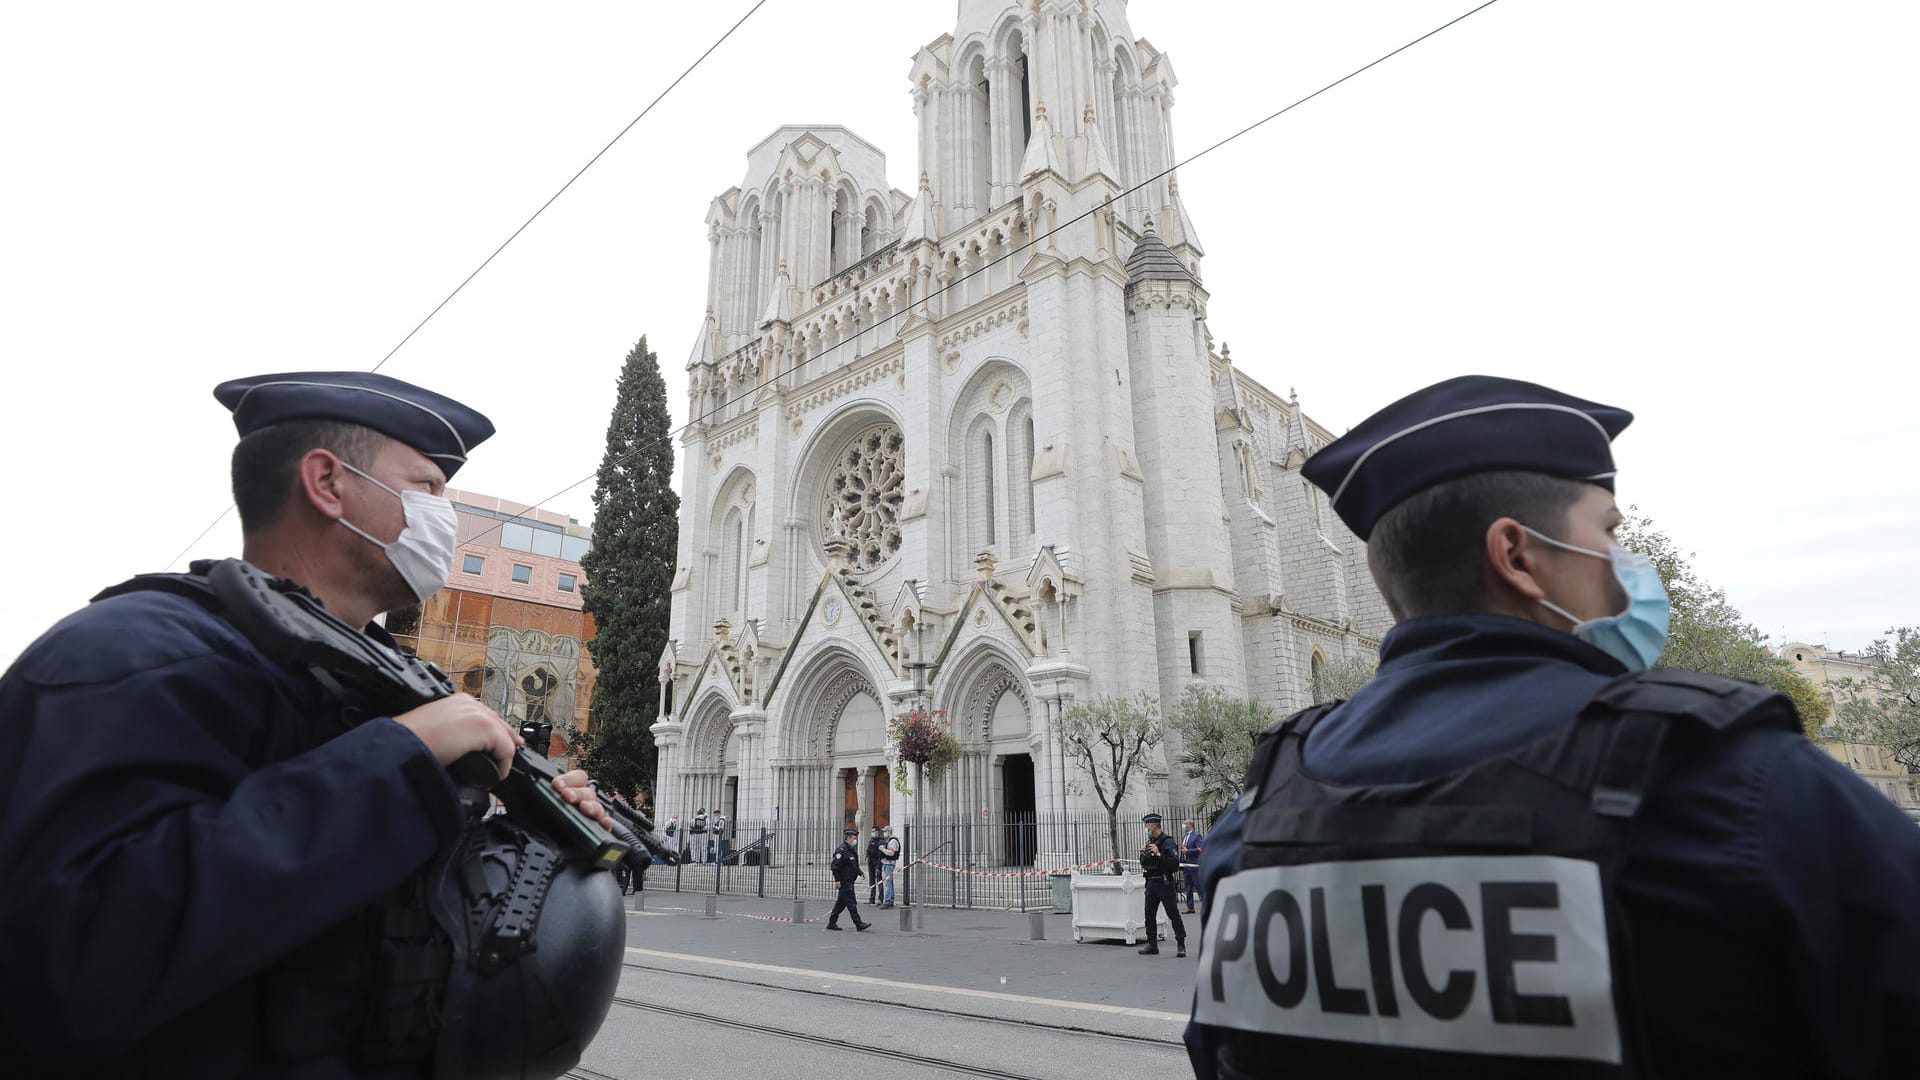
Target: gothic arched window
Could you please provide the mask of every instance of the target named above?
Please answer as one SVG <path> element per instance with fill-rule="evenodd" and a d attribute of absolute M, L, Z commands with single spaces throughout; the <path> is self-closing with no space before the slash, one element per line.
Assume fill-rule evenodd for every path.
<path fill-rule="evenodd" d="M 976 416 L 968 431 L 964 458 L 966 503 L 966 551 L 957 553 L 963 563 L 970 562 L 975 555 L 992 547 L 998 542 L 998 496 L 994 463 L 995 444 L 992 421 L 987 415 Z"/>
<path fill-rule="evenodd" d="M 1009 537 L 1011 543 L 1024 546 L 1035 531 L 1035 518 L 1032 476 L 1034 453 L 1034 429 L 1030 403 L 1023 400 L 1011 410 L 1007 427 L 1008 457 L 1007 470 L 1007 487 L 1011 514 Z M 1018 553 L 1008 552 L 1009 558 Z"/>
<path fill-rule="evenodd" d="M 737 507 L 728 511 L 722 526 L 721 579 L 717 610 L 720 614 L 729 615 L 740 612 L 743 607 L 745 548 L 745 522 L 742 510 Z"/>

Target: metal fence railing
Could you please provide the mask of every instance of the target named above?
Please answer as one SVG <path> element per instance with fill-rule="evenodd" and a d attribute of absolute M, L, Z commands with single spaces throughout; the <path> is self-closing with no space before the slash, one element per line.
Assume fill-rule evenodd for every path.
<path fill-rule="evenodd" d="M 1009 815 L 1000 820 L 942 821 L 895 826 L 903 848 L 894 884 L 896 903 L 962 908 L 1027 910 L 1051 905 L 1051 872 L 1135 857 L 1144 838 L 1139 820 L 1122 820 L 1118 825 L 1120 851 L 1116 855 L 1106 816 Z M 688 857 L 678 866 L 654 865 L 646 875 L 646 887 L 656 890 L 831 901 L 838 891 L 828 866 L 844 822 L 785 823 L 735 826 L 723 846 L 717 837 L 710 855 L 704 837 L 682 848 Z M 1177 807 L 1166 816 L 1164 828 L 1179 842 L 1185 818 L 1192 818 L 1204 834 L 1212 818 Z M 865 878 L 856 883 L 856 899 L 867 904 L 869 883 Z M 867 872 L 864 835 L 856 844 L 863 874 Z"/>

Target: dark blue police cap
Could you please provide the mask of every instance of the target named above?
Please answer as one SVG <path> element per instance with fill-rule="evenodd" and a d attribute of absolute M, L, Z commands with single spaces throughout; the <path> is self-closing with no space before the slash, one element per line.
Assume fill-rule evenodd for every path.
<path fill-rule="evenodd" d="M 1485 471 L 1525 471 L 1588 482 L 1612 490 L 1615 470 L 1609 444 L 1633 419 L 1628 411 L 1587 401 L 1533 383 L 1487 376 L 1461 376 L 1421 389 L 1380 410 L 1305 461 L 1303 476 L 1329 495 L 1335 511 L 1363 542 L 1383 513 L 1407 498 L 1441 482 Z"/>
<path fill-rule="evenodd" d="M 233 413 L 235 425 L 241 437 L 271 425 L 296 420 L 334 420 L 367 427 L 413 448 L 436 462 L 450 480 L 471 451 L 495 432 L 486 416 L 452 399 L 392 378 L 368 372 L 298 372 L 256 376 L 224 382 L 214 389 L 216 399 Z"/>
<path fill-rule="evenodd" d="M 1157 813 L 1149 813 L 1143 817 L 1143 823 L 1152 824 L 1158 824 L 1162 822 L 1162 816 Z"/>

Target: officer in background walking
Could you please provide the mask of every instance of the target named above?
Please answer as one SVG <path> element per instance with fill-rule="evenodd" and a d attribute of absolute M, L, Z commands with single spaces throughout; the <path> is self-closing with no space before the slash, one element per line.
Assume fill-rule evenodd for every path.
<path fill-rule="evenodd" d="M 1172 838 L 1161 829 L 1162 817 L 1156 813 L 1148 813 L 1143 819 L 1148 837 L 1138 856 L 1145 879 L 1145 915 L 1147 942 L 1138 952 L 1143 955 L 1158 955 L 1158 937 L 1157 908 L 1164 908 L 1176 940 L 1177 957 L 1185 957 L 1186 930 L 1178 906 L 1174 882 L 1180 870 L 1180 857 Z"/>
<path fill-rule="evenodd" d="M 838 924 L 838 918 L 843 910 L 849 914 L 858 931 L 865 931 L 872 924 L 862 921 L 855 900 L 852 883 L 862 875 L 860 868 L 860 853 L 854 846 L 859 834 L 856 828 L 849 826 L 844 831 L 843 843 L 833 853 L 830 864 L 830 870 L 838 886 L 836 902 L 829 915 L 826 929 L 837 931 L 842 929 Z"/>
<path fill-rule="evenodd" d="M 1350 699 L 1293 715 L 1258 740 L 1245 792 L 1217 821 L 1202 860 L 1203 941 L 1188 1047 L 1197 1076 L 1336 1075 L 1875 1077 L 1913 1074 L 1911 1033 L 1920 1027 L 1920 832 L 1886 799 L 1806 740 L 1789 700 L 1749 683 L 1653 667 L 1668 632 L 1667 596 L 1650 561 L 1617 546 L 1612 442 L 1631 414 L 1529 383 L 1473 375 L 1436 384 L 1390 405 L 1308 459 L 1302 471 L 1366 545 L 1369 567 L 1398 622 L 1382 641 L 1377 676 Z"/>

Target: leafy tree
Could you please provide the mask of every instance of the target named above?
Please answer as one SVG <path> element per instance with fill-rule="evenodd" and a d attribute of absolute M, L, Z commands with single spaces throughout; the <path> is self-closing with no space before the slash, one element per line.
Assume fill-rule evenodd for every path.
<path fill-rule="evenodd" d="M 1891 639 L 1877 639 L 1867 654 L 1878 661 L 1867 677 L 1836 680 L 1833 685 L 1839 702 L 1836 724 L 1843 739 L 1887 747 L 1910 772 L 1920 772 L 1920 628 L 1901 627 L 1888 630 Z"/>
<path fill-rule="evenodd" d="M 1110 840 L 1115 859 L 1121 856 L 1118 815 L 1137 770 L 1143 766 L 1148 752 L 1162 741 L 1163 731 L 1158 701 L 1153 695 L 1143 692 L 1130 697 L 1103 696 L 1090 702 L 1077 702 L 1064 710 L 1059 720 L 1058 731 L 1067 757 L 1078 763 L 1090 779 L 1095 794 L 1108 814 Z"/>
<path fill-rule="evenodd" d="M 1237 697 L 1221 687 L 1206 685 L 1191 685 L 1167 716 L 1168 727 L 1180 736 L 1183 749 L 1177 761 L 1190 781 L 1196 785 L 1201 805 L 1209 812 L 1219 809 L 1239 796 L 1257 736 L 1278 719 L 1270 708 L 1255 701 Z"/>
<path fill-rule="evenodd" d="M 1787 695 L 1793 702 L 1809 735 L 1818 730 L 1832 713 L 1825 695 L 1766 647 L 1763 634 L 1728 601 L 1723 589 L 1707 582 L 1692 566 L 1693 552 L 1684 552 L 1646 516 L 1631 506 L 1617 530 L 1617 542 L 1623 547 L 1649 556 L 1669 595 L 1671 616 L 1668 640 L 1658 667 L 1697 671 L 1754 682 Z"/>
<path fill-rule="evenodd" d="M 1359 655 L 1338 660 L 1324 665 L 1314 677 L 1311 689 L 1315 704 L 1347 699 L 1373 678 L 1377 668 L 1377 660 L 1372 656 Z"/>
<path fill-rule="evenodd" d="M 593 617 L 595 636 L 588 643 L 599 671 L 587 732 L 575 732 L 571 743 L 579 763 L 603 782 L 624 791 L 653 788 L 657 753 L 649 730 L 658 713 L 658 662 L 666 644 L 670 607 L 670 588 L 676 554 L 678 497 L 672 488 L 673 444 L 664 380 L 643 335 L 624 360 L 594 493 L 594 544 L 581 561 L 586 579 L 581 593 L 586 610 Z"/>

